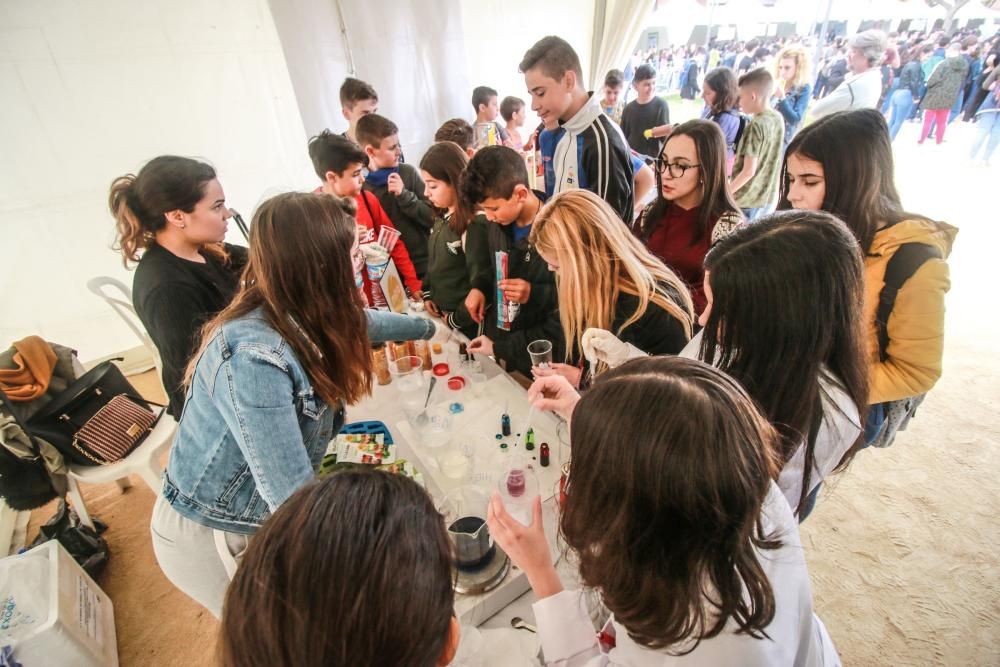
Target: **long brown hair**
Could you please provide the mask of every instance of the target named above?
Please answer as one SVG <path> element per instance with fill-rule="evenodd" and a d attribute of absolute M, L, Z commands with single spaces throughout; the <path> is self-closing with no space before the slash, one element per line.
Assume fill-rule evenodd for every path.
<path fill-rule="evenodd" d="M 166 227 L 166 213 L 177 209 L 190 214 L 205 195 L 205 185 L 216 178 L 216 171 L 208 164 L 184 157 L 166 155 L 154 158 L 144 165 L 137 175 L 128 174 L 115 178 L 110 187 L 108 204 L 116 223 L 116 239 L 112 247 L 121 253 L 125 267 L 138 262 L 140 252 L 155 243 L 155 234 Z M 229 261 L 223 244 L 204 245 L 202 249 L 223 261 Z"/>
<path fill-rule="evenodd" d="M 618 299 L 622 293 L 638 296 L 639 303 L 635 311 L 626 315 L 617 335 L 640 319 L 649 307 L 657 306 L 678 320 L 689 339 L 693 321 L 693 307 L 688 289 L 678 276 L 635 238 L 610 206 L 594 193 L 583 189 L 575 189 L 558 194 L 541 209 L 532 226 L 530 242 L 541 253 L 556 260 L 559 267 L 556 277 L 560 318 L 567 347 L 567 361 L 571 355 L 574 341 L 577 350 L 582 349 L 582 334 L 588 327 L 610 329 L 615 318 Z"/>
<path fill-rule="evenodd" d="M 696 223 L 697 231 L 690 242 L 695 245 L 709 236 L 712 226 L 725 214 L 741 214 L 730 190 L 726 170 L 727 157 L 725 139 L 719 126 L 712 121 L 696 119 L 678 125 L 664 144 L 664 150 L 671 139 L 678 136 L 688 136 L 694 141 L 702 180 L 703 196 Z M 640 218 L 639 236 L 646 243 L 673 204 L 662 196 L 662 176 L 658 168 L 656 174 L 657 199 L 648 212 Z M 661 151 L 660 159 L 664 159 Z"/>
<path fill-rule="evenodd" d="M 288 343 L 308 375 L 317 393 L 330 406 L 342 401 L 351 405 L 370 393 L 372 365 L 365 312 L 357 298 L 352 259 L 352 248 L 356 233 L 353 203 L 334 196 L 292 192 L 278 195 L 263 202 L 254 215 L 250 231 L 248 263 L 243 275 L 243 284 L 230 305 L 204 326 L 199 352 L 188 365 L 186 384 L 190 383 L 201 353 L 220 327 L 259 308 L 268 324 Z"/>
<path fill-rule="evenodd" d="M 717 243 L 704 259 L 714 301 L 703 334 L 700 356 L 740 382 L 779 432 L 778 450 L 785 465 L 801 446 L 805 448 L 802 490 L 796 508 L 801 507 L 810 490 L 816 440 L 824 415 L 824 391 L 820 379 L 843 389 L 855 406 L 862 424 L 867 410 L 869 375 L 866 350 L 867 340 L 862 314 L 864 271 L 860 247 L 845 224 L 823 211 L 789 211 L 768 216 L 738 230 Z M 837 468 L 844 468 L 865 441 L 862 433 L 841 458 Z"/>
<path fill-rule="evenodd" d="M 737 632 L 759 639 L 775 614 L 775 596 L 755 549 L 776 549 L 781 545 L 777 535 L 763 535 L 760 512 L 779 468 L 774 450 L 775 432 L 736 381 L 704 363 L 680 357 L 660 356 L 631 361 L 602 375 L 574 409 L 571 424 L 573 458 L 560 527 L 567 543 L 579 558 L 581 577 L 586 585 L 600 591 L 603 601 L 638 644 L 688 654 L 701 640 L 717 636 L 730 619 L 739 627 Z M 650 406 L 671 406 L 650 420 Z"/>
<path fill-rule="evenodd" d="M 738 99 L 738 89 L 736 77 L 732 69 L 725 67 L 718 67 L 711 70 L 705 75 L 704 82 L 716 95 L 715 102 L 710 106 L 711 116 L 716 117 L 726 112 L 733 111 L 737 105 Z"/>
<path fill-rule="evenodd" d="M 908 218 L 927 219 L 904 211 L 894 181 L 894 164 L 891 140 L 885 118 L 877 110 L 861 109 L 832 114 L 806 126 L 797 133 L 786 149 L 781 167 L 779 211 L 793 208 L 788 200 L 789 180 L 787 168 L 789 156 L 796 154 L 823 164 L 825 193 L 821 208 L 844 221 L 860 243 L 863 252 L 868 254 L 876 233 L 881 226 L 894 224 Z"/>
<path fill-rule="evenodd" d="M 444 653 L 453 614 L 454 600 L 450 545 L 443 522 L 426 491 L 404 476 L 369 470 L 347 470 L 304 486 L 282 504 L 252 539 L 226 595 L 219 647 L 223 667 L 277 666 L 318 667 L 329 665 L 398 665 L 434 667 Z"/>
<path fill-rule="evenodd" d="M 456 234 L 461 235 L 466 231 L 474 216 L 474 212 L 467 204 L 461 196 L 461 178 L 469 159 L 467 155 L 456 143 L 449 141 L 439 141 L 431 146 L 423 156 L 420 163 L 420 169 L 430 174 L 433 178 L 448 184 L 452 188 L 455 199 L 455 210 L 448 221 L 448 225 Z"/>

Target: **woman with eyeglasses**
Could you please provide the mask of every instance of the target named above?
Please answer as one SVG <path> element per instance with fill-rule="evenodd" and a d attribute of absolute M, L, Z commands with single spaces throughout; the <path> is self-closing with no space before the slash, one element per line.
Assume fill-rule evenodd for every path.
<path fill-rule="evenodd" d="M 703 282 L 704 275 L 703 260 L 711 246 L 743 223 L 743 216 L 729 189 L 726 173 L 726 143 L 719 126 L 708 120 L 692 120 L 674 127 L 656 162 L 656 173 L 659 197 L 643 211 L 634 226 L 634 232 L 652 253 L 678 274 L 690 290 L 696 315 L 706 306 Z"/>

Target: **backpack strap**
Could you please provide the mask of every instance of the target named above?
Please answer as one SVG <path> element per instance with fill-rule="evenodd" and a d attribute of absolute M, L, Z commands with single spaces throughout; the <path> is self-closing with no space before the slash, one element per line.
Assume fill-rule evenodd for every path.
<path fill-rule="evenodd" d="M 903 285 L 924 263 L 933 258 L 943 258 L 940 250 L 930 245 L 919 243 L 906 243 L 900 245 L 888 262 L 884 276 L 884 285 L 879 295 L 879 300 L 875 317 L 880 360 L 884 362 L 888 357 L 887 349 L 889 344 L 888 321 L 899 291 Z"/>

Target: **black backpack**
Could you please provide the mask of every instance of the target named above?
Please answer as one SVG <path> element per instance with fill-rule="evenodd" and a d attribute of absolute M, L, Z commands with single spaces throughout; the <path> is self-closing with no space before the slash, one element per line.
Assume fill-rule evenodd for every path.
<path fill-rule="evenodd" d="M 894 306 L 899 291 L 905 282 L 930 259 L 943 257 L 939 249 L 923 243 L 905 243 L 900 246 L 888 262 L 884 276 L 884 285 L 880 293 L 876 314 L 876 325 L 880 359 L 884 362 L 888 357 L 887 349 L 889 344 L 888 321 Z"/>

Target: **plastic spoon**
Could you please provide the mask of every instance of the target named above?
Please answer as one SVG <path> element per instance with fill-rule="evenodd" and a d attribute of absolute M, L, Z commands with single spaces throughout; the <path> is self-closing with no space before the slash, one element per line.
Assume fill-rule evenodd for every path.
<path fill-rule="evenodd" d="M 431 375 L 430 380 L 429 387 L 423 408 L 423 411 L 416 417 L 415 422 L 417 426 L 421 427 L 427 424 L 429 421 L 426 411 L 429 400 L 436 384 L 437 380 L 437 376 Z"/>
<path fill-rule="evenodd" d="M 515 616 L 511 619 L 510 623 L 512 628 L 517 629 L 522 629 L 537 634 L 537 628 L 533 625 L 526 622 L 520 617 Z"/>

